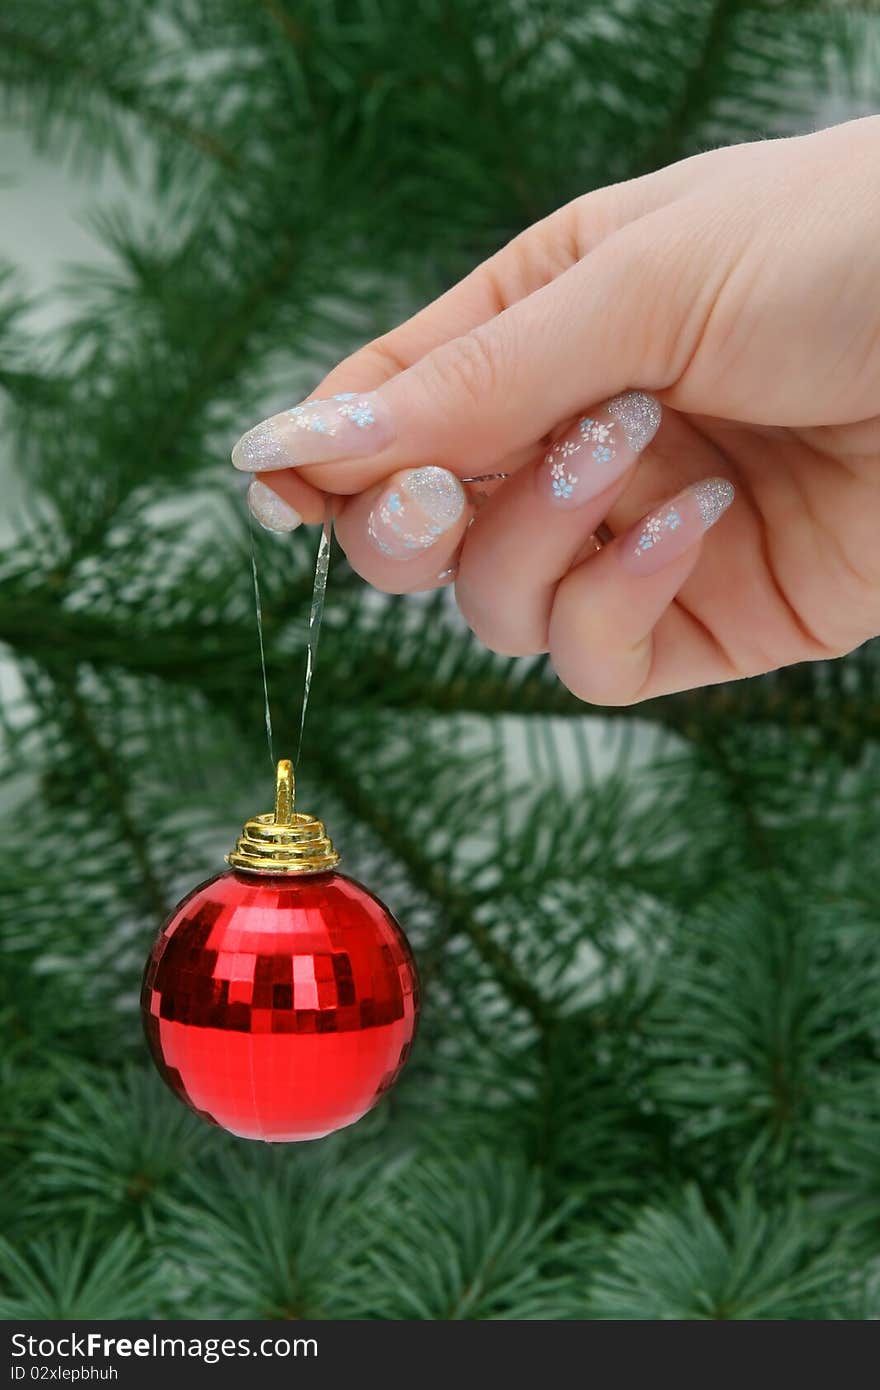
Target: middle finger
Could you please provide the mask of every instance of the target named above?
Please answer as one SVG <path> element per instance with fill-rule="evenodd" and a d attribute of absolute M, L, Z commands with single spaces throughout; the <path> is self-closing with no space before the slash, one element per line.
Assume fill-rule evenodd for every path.
<path fill-rule="evenodd" d="M 546 650 L 550 612 L 556 585 L 589 544 L 591 535 L 625 487 L 633 465 L 658 432 L 662 410 L 655 397 L 633 390 L 602 404 L 581 417 L 558 438 L 536 465 L 523 468 L 483 506 L 467 533 L 456 584 L 456 597 L 467 622 L 485 645 L 507 656 L 529 655 Z"/>

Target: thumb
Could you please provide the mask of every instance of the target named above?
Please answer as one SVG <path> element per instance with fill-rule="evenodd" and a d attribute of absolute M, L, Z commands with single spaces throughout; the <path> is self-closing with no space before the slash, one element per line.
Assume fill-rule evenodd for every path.
<path fill-rule="evenodd" d="M 400 469 L 439 464 L 461 476 L 487 471 L 516 455 L 526 458 L 529 447 L 583 409 L 634 386 L 657 392 L 672 385 L 691 357 L 709 311 L 718 275 L 710 275 L 711 241 L 688 225 L 687 211 L 680 202 L 628 224 L 555 279 L 468 332 L 444 342 L 373 391 L 304 403 L 284 425 L 284 443 L 274 467 L 301 467 L 308 481 L 331 492 L 354 493 Z M 238 467 L 271 468 L 261 443 L 254 464 L 232 455 Z M 273 419 L 250 433 L 273 428 Z"/>

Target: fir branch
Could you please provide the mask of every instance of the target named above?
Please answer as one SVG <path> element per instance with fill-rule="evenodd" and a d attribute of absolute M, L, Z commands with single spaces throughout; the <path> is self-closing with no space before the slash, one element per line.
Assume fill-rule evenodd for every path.
<path fill-rule="evenodd" d="M 164 921 L 170 912 L 171 902 L 153 864 L 150 842 L 131 807 L 126 769 L 120 765 L 111 749 L 105 745 L 92 719 L 87 702 L 81 693 L 76 673 L 58 670 L 52 673 L 60 695 L 68 703 L 74 723 L 95 764 L 99 785 L 105 796 L 121 836 L 128 846 L 138 873 L 145 907 L 158 921 Z"/>
<path fill-rule="evenodd" d="M 558 1238 L 574 1205 L 566 1202 L 547 1212 L 539 1176 L 515 1160 L 499 1161 L 497 1155 L 482 1148 L 466 1160 L 446 1153 L 403 1168 L 369 1215 L 364 1300 L 374 1318 L 462 1320 L 480 1318 L 530 1319 L 571 1314 L 579 1305 L 571 1276 L 552 1273 L 569 1252 Z"/>
<path fill-rule="evenodd" d="M 352 1284 L 365 1253 L 364 1223 L 352 1219 L 353 1211 L 369 1207 L 372 1193 L 382 1182 L 381 1166 L 374 1158 L 355 1158 L 342 1143 L 332 1141 L 321 1148 L 266 1146 L 255 1155 L 231 1146 L 210 1171 L 184 1174 L 181 1196 L 166 1196 L 163 1244 L 191 1290 L 191 1305 L 198 1309 L 197 1317 L 302 1318 L 348 1317 L 359 1305 L 352 1297 Z M 217 1261 L 217 1249 L 225 1251 L 222 1260 Z"/>
<path fill-rule="evenodd" d="M 0 1236 L 0 1316 L 7 1320 L 56 1319 L 92 1321 L 107 1318 L 123 1319 L 143 1316 L 145 1310 L 155 1317 L 161 1307 L 165 1283 L 154 1261 L 146 1253 L 142 1242 L 130 1229 L 123 1227 L 108 1241 L 95 1232 L 92 1221 L 85 1220 L 76 1231 L 65 1230 L 34 1238 L 21 1252 Z"/>
<path fill-rule="evenodd" d="M 37 73 L 40 83 L 51 86 L 54 72 L 57 81 L 78 83 L 91 100 L 98 92 L 110 106 L 141 121 L 146 127 L 169 135 L 189 145 L 201 155 L 219 164 L 228 173 L 236 173 L 240 166 L 238 156 L 211 132 L 199 129 L 169 108 L 151 101 L 135 84 L 122 82 L 102 66 L 84 61 L 68 47 L 62 52 L 43 38 L 0 24 L 0 50 L 25 57 L 33 67 L 24 80 L 34 81 Z M 16 85 L 16 75 L 8 69 L 2 76 L 7 85 Z"/>
<path fill-rule="evenodd" d="M 712 1218 L 697 1188 L 688 1187 L 678 1203 L 645 1210 L 629 1230 L 610 1247 L 610 1269 L 595 1280 L 588 1301 L 593 1318 L 663 1320 L 800 1319 L 847 1317 L 857 1306 L 858 1285 L 848 1280 L 833 1244 L 822 1247 L 820 1234 L 804 1212 L 793 1206 L 769 1212 L 763 1210 L 752 1191 L 721 1199 L 721 1221 Z"/>
<path fill-rule="evenodd" d="M 289 43 L 296 49 L 302 46 L 306 37 L 306 32 L 301 24 L 286 8 L 279 0 L 259 0 L 260 7 Z"/>
<path fill-rule="evenodd" d="M 461 648 L 460 670 L 439 678 L 432 647 L 425 643 L 401 653 L 393 623 L 373 625 L 366 644 L 357 637 L 360 583 L 335 566 L 331 604 L 339 604 L 339 639 L 329 621 L 322 651 L 322 670 L 341 695 L 339 707 L 377 700 L 386 709 L 420 709 L 426 713 L 521 714 L 581 718 L 604 715 L 620 723 L 649 720 L 693 742 L 714 748 L 727 727 L 744 721 L 802 730 L 814 738 L 816 747 L 858 757 L 866 741 L 880 741 L 880 700 L 872 696 L 880 644 L 870 644 L 846 663 L 849 676 L 861 673 L 860 681 L 828 682 L 828 667 L 796 668 L 763 677 L 670 696 L 631 707 L 586 706 L 554 679 L 546 659 L 508 661 L 490 657 L 451 623 L 440 642 L 447 661 L 453 641 Z M 10 556 L 5 568 L 0 555 L 0 642 L 29 659 L 113 669 L 193 686 L 223 704 L 235 697 L 254 666 L 253 620 L 223 613 L 213 625 L 196 616 L 199 600 L 192 595 L 193 617 L 154 626 L 118 603 L 109 609 L 69 608 L 67 589 L 70 564 L 41 585 L 31 569 L 20 572 L 18 556 Z M 311 591 L 311 578 L 305 574 L 272 599 L 267 661 L 273 687 L 287 682 L 293 658 L 286 635 L 291 625 L 305 631 L 303 616 Z M 235 585 L 235 564 L 228 571 L 230 584 Z M 245 573 L 244 551 L 238 567 Z"/>
<path fill-rule="evenodd" d="M 266 306 L 273 302 L 291 278 L 303 254 L 303 242 L 297 230 L 293 228 L 282 239 L 277 252 L 263 272 L 255 281 L 245 286 L 232 315 L 222 318 L 209 346 L 189 380 L 184 383 L 169 414 L 157 423 L 157 432 L 150 451 L 157 457 L 173 454 L 182 431 L 213 398 L 218 389 L 232 376 L 237 365 L 241 363 L 254 329 L 265 315 Z"/>
<path fill-rule="evenodd" d="M 149 477 L 150 465 L 161 464 L 167 470 L 169 462 L 179 458 L 194 421 L 210 404 L 218 392 L 242 364 L 252 334 L 273 297 L 291 274 L 301 252 L 300 241 L 295 233 L 284 244 L 262 275 L 245 287 L 233 313 L 221 317 L 209 348 L 194 364 L 190 375 L 176 384 L 171 401 L 166 403 L 161 416 L 154 421 L 144 462 Z M 110 490 L 104 504 L 96 510 L 88 527 L 79 534 L 56 578 L 67 579 L 82 561 L 99 547 L 118 512 L 124 496 Z"/>
<path fill-rule="evenodd" d="M 181 1177 L 196 1164 L 203 1165 L 216 1135 L 173 1099 L 155 1074 L 129 1067 L 116 1077 L 99 1068 L 71 1070 L 63 1067 L 64 1092 L 43 1124 L 32 1157 L 31 1207 L 35 1213 L 65 1217 L 86 1214 L 96 1206 L 105 1221 L 124 1222 L 153 1234 L 158 1205 L 179 1186 Z"/>
<path fill-rule="evenodd" d="M 649 173 L 694 152 L 691 142 L 708 105 L 715 97 L 717 90 L 717 73 L 720 62 L 726 54 L 732 30 L 742 13 L 742 0 L 711 0 L 702 43 L 691 64 L 677 103 L 633 172 L 634 176 Z"/>
<path fill-rule="evenodd" d="M 451 882 L 443 867 L 407 835 L 393 806 L 380 805 L 358 782 L 350 762 L 339 755 L 336 740 L 322 740 L 313 751 L 313 758 L 342 804 L 375 834 L 407 871 L 423 893 L 432 900 L 448 925 L 448 937 L 460 933 L 467 938 L 513 1002 L 526 1011 L 540 1029 L 552 1025 L 553 1013 L 541 995 L 519 972 L 507 951 L 497 943 L 475 913 L 476 900 Z"/>
<path fill-rule="evenodd" d="M 448 598 L 385 600 L 336 566 L 313 699 L 326 718 L 305 746 L 303 793 L 329 801 L 347 857 L 401 911 L 426 982 L 423 1039 L 399 1088 L 366 1120 L 337 1140 L 270 1153 L 207 1129 L 144 1076 L 136 1005 L 147 927 L 218 855 L 264 785 L 255 640 L 240 512 L 231 526 L 219 485 L 196 519 L 184 505 L 240 428 L 364 338 L 383 330 L 534 218 L 573 196 L 710 144 L 794 128 L 854 46 L 828 5 L 560 0 L 326 5 L 325 0 L 193 0 L 187 7 L 86 0 L 64 10 L 25 0 L 0 25 L 25 45 L 0 49 L 5 109 L 41 147 L 130 158 L 139 219 L 106 211 L 90 220 L 115 267 L 77 276 L 61 328 L 28 331 L 14 287 L 0 312 L 0 382 L 25 501 L 0 564 L 0 623 L 14 696 L 0 715 L 9 854 L 0 867 L 0 1020 L 5 1030 L 0 1306 L 11 1317 L 835 1317 L 860 1313 L 862 1273 L 880 1253 L 877 1141 L 878 888 L 863 866 L 877 860 L 878 652 L 611 712 L 586 708 L 555 683 L 545 658 L 511 664 L 481 651 L 452 615 Z M 267 542 L 264 571 L 270 682 L 283 701 L 302 650 L 313 550 L 301 535 L 290 546 Z M 21 829 L 23 808 L 51 820 L 53 853 Z"/>

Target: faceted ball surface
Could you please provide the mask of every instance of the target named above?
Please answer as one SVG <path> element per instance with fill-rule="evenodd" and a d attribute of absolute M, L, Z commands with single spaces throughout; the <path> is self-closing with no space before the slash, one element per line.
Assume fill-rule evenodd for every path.
<path fill-rule="evenodd" d="M 358 883 L 335 871 L 311 876 L 258 876 L 229 871 L 199 886 L 177 907 L 158 935 L 146 967 L 141 1000 L 145 1031 L 158 1070 L 175 1093 L 202 1117 L 239 1136 L 276 1142 L 318 1138 L 358 1120 L 394 1082 L 409 1053 L 418 1017 L 418 983 L 413 957 L 402 931 L 387 908 Z"/>

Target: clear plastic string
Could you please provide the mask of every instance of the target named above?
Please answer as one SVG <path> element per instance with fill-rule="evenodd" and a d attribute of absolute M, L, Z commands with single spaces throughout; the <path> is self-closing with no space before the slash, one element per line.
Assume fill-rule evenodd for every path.
<path fill-rule="evenodd" d="M 297 747 L 294 759 L 294 767 L 298 765 L 303 745 L 305 725 L 325 604 L 331 550 L 332 528 L 332 516 L 328 507 L 317 548 L 306 648 L 306 662 Z M 272 766 L 276 766 L 264 636 L 262 606 L 254 522 L 251 517 L 250 527 L 251 561 L 261 675 L 264 698 L 265 725 L 269 755 Z"/>
<path fill-rule="evenodd" d="M 264 641 L 262 608 L 255 535 L 255 522 L 251 516 L 249 529 L 250 535 L 251 562 L 257 631 L 264 702 L 264 718 L 270 762 L 274 770 L 276 763 L 274 753 L 272 724 Z"/>
<path fill-rule="evenodd" d="M 297 746 L 293 766 L 298 766 L 303 746 L 305 726 L 325 605 L 332 540 L 332 513 L 328 502 L 317 551 L 306 647 L 306 661 Z M 251 515 L 250 520 L 251 563 L 260 664 L 264 703 L 264 719 L 269 757 L 272 768 L 276 765 L 264 635 L 263 617 L 256 542 L 256 523 Z M 478 483 L 506 479 L 509 475 L 503 471 L 465 478 L 462 483 Z"/>
<path fill-rule="evenodd" d="M 306 718 L 325 604 L 331 550 L 332 518 L 328 504 L 317 550 L 307 642 L 306 663 L 298 742 L 293 766 L 298 765 L 302 748 Z"/>

